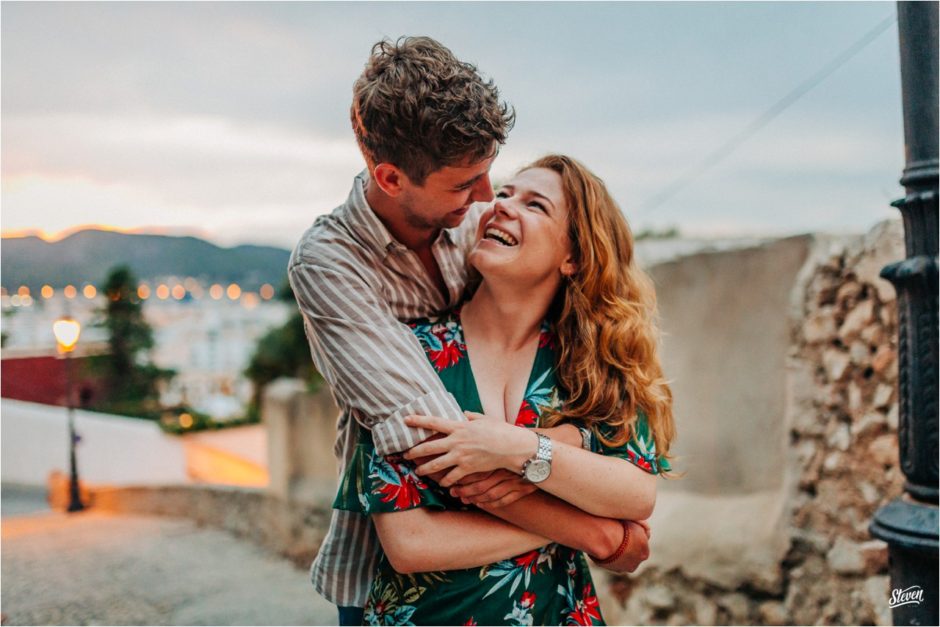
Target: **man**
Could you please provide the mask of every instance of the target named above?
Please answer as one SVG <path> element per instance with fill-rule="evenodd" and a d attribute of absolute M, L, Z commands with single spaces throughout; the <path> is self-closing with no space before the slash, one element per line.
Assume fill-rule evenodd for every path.
<path fill-rule="evenodd" d="M 466 419 L 431 367 L 417 339 L 401 321 L 439 313 L 460 303 L 467 280 L 465 257 L 471 246 L 482 206 L 473 203 L 493 200 L 489 170 L 514 121 L 514 111 L 502 101 L 492 81 L 483 81 L 473 65 L 459 61 L 447 48 L 425 36 L 376 43 L 364 71 L 354 85 L 350 120 L 368 169 L 356 177 L 347 201 L 307 230 L 294 250 L 289 265 L 289 279 L 304 319 L 314 363 L 329 384 L 342 413 L 337 426 L 336 452 L 341 476 L 356 446 L 356 422 L 370 428 L 379 454 L 403 452 L 432 434 L 407 427 L 404 419 L 413 413 L 462 420 Z M 316 590 L 340 608 L 340 624 L 360 624 L 371 577 L 380 550 L 371 521 L 355 513 L 333 510 L 330 528 L 310 572 Z M 513 500 L 535 490 L 534 485 L 496 473 L 485 480 Z M 568 427 L 557 435 L 580 442 L 578 430 Z M 645 535 L 636 548 L 639 560 L 645 559 Z"/>

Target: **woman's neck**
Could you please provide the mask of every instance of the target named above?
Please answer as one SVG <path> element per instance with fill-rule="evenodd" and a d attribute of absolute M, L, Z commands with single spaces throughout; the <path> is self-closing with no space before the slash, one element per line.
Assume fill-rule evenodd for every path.
<path fill-rule="evenodd" d="M 466 332 L 469 325 L 470 333 L 475 339 L 502 344 L 507 350 L 518 350 L 524 348 L 539 335 L 541 324 L 547 313 L 557 286 L 545 286 L 521 291 L 510 286 L 494 286 L 484 280 L 474 294 L 471 300 L 465 303 L 461 311 L 461 319 Z"/>

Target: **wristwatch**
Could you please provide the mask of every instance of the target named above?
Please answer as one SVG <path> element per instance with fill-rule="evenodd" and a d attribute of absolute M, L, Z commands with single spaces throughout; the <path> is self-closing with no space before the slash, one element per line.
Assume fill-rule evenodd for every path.
<path fill-rule="evenodd" d="M 551 472 L 552 450 L 552 444 L 551 439 L 541 433 L 536 433 L 538 440 L 538 448 L 535 457 L 526 461 L 523 466 L 522 473 L 525 478 L 532 483 L 539 483 L 545 480 L 549 477 Z"/>

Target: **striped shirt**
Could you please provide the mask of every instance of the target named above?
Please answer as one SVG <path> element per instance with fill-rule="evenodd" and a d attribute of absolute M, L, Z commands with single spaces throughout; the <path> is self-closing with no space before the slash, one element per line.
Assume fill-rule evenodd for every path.
<path fill-rule="evenodd" d="M 418 340 L 401 321 L 435 315 L 460 303 L 467 280 L 466 254 L 471 247 L 483 205 L 474 206 L 459 227 L 443 230 L 431 246 L 449 292 L 446 301 L 415 253 L 395 240 L 366 202 L 364 187 L 368 176 L 367 171 L 356 176 L 348 200 L 330 214 L 319 218 L 304 234 L 290 257 L 288 276 L 303 317 L 314 364 L 328 383 L 341 410 L 334 449 L 341 477 L 357 445 L 355 422 L 371 429 L 377 450 L 381 455 L 407 450 L 432 434 L 405 426 L 404 418 L 410 414 L 433 415 L 464 421 L 462 410 L 431 367 Z M 330 527 L 310 571 L 315 590 L 339 606 L 364 606 L 381 547 L 369 518 L 357 513 L 333 510 Z"/>

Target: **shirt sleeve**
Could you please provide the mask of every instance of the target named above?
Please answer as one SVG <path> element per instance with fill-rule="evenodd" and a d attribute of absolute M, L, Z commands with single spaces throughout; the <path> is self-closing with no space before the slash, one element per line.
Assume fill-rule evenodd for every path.
<path fill-rule="evenodd" d="M 430 436 L 432 432 L 408 427 L 403 421 L 409 414 L 432 415 L 455 420 L 466 420 L 455 398 L 448 393 L 430 365 L 420 344 L 407 326 L 397 320 L 379 290 L 346 263 L 327 264 L 300 259 L 290 265 L 288 276 L 302 314 L 314 364 L 330 386 L 339 406 L 365 427 L 372 430 L 376 451 L 382 455 L 404 451 Z"/>
<path fill-rule="evenodd" d="M 672 470 L 667 458 L 657 454 L 654 440 L 650 431 L 646 414 L 640 409 L 634 429 L 634 438 L 617 447 L 609 446 L 598 435 L 609 438 L 613 435 L 613 431 L 606 425 L 602 424 L 597 427 L 598 433 L 594 434 L 592 445 L 596 453 L 620 457 L 632 463 L 651 474 L 658 474 Z"/>

